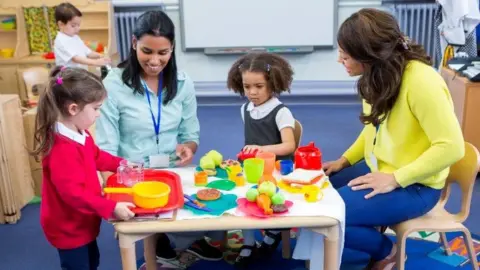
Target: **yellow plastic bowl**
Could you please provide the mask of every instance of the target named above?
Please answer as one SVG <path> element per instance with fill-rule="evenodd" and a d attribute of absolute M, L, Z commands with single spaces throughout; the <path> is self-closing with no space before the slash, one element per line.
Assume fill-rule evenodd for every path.
<path fill-rule="evenodd" d="M 162 182 L 154 181 L 146 181 L 135 184 L 132 188 L 106 188 L 103 190 L 107 193 L 121 193 L 132 194 L 134 204 L 139 207 L 147 209 L 151 209 L 163 207 L 168 204 L 170 194 L 171 190 L 170 186 Z"/>
<path fill-rule="evenodd" d="M 1 49 L 0 52 L 0 56 L 3 58 L 12 58 L 14 55 L 14 49 L 6 48 L 5 49 Z"/>

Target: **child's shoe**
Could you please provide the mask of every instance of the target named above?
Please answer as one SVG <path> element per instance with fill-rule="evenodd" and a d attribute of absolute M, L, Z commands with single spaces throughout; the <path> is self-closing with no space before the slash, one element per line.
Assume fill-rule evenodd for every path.
<path fill-rule="evenodd" d="M 234 267 L 238 269 L 248 269 L 251 264 L 255 259 L 256 253 L 257 248 L 254 246 L 243 245 L 240 250 L 240 252 L 234 263 Z"/>

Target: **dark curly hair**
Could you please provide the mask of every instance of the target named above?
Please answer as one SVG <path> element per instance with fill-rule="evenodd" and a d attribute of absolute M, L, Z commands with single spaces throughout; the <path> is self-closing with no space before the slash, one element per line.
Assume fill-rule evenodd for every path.
<path fill-rule="evenodd" d="M 364 65 L 364 71 L 357 84 L 358 94 L 372 107 L 370 115 L 360 114 L 360 120 L 365 124 L 379 125 L 385 119 L 397 100 L 401 86 L 404 70 L 410 60 L 417 60 L 426 64 L 431 65 L 430 58 L 425 52 L 422 46 L 410 41 L 403 35 L 395 18 L 390 14 L 380 10 L 365 8 L 355 13 L 345 20 L 338 31 L 337 40 L 340 48 L 351 57 Z"/>
<path fill-rule="evenodd" d="M 227 82 L 227 87 L 242 96 L 245 96 L 242 78 L 242 74 L 247 71 L 254 72 L 260 72 L 264 74 L 269 90 L 278 95 L 282 92 L 290 92 L 290 87 L 293 80 L 293 70 L 290 64 L 282 57 L 276 54 L 270 53 L 248 53 L 247 55 L 243 56 L 236 61 L 229 70 Z"/>

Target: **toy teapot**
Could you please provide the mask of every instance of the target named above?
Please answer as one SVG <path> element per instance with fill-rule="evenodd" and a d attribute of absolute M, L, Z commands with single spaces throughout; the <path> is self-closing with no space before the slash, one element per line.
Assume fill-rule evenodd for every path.
<path fill-rule="evenodd" d="M 315 147 L 314 143 L 310 142 L 308 145 L 299 147 L 295 152 L 294 159 L 296 169 L 301 168 L 308 170 L 318 170 L 322 169 L 322 155 L 319 148 Z"/>

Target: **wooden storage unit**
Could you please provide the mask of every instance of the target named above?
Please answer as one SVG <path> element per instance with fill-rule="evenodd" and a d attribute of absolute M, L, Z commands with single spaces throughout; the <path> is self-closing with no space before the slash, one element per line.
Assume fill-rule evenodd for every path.
<path fill-rule="evenodd" d="M 480 83 L 475 83 L 470 81 L 466 78 L 461 76 L 448 68 L 442 68 L 441 73 L 442 76 L 446 82 L 451 94 L 453 100 L 455 112 L 462 129 L 465 141 L 472 143 L 476 147 L 480 150 Z"/>
<path fill-rule="evenodd" d="M 20 102 L 18 95 L 0 95 L 0 202 L 0 223 L 16 223 L 20 217 L 20 209 L 26 205 L 34 196 L 32 175 L 31 174 L 29 161 L 24 132 Z"/>
<path fill-rule="evenodd" d="M 55 6 L 62 2 L 61 0 L 19 0 L 15 1 L 1 1 L 6 3 L 0 3 L 0 19 L 16 16 L 16 29 L 7 31 L 0 30 L 0 48 L 15 48 L 15 53 L 13 58 L 0 58 L 0 94 L 18 94 L 23 104 L 27 103 L 29 99 L 22 76 L 22 71 L 33 66 L 43 66 L 49 68 L 54 67 L 55 61 L 50 59 L 45 59 L 40 55 L 31 55 L 28 43 L 27 31 L 23 11 L 23 7 L 30 7 Z M 114 16 L 113 7 L 110 1 L 76 0 L 70 0 L 69 2 L 76 6 L 82 13 L 82 23 L 79 36 L 86 42 L 91 41 L 97 41 L 102 43 L 105 47 L 105 54 L 112 59 L 114 64 L 118 62 L 119 56 L 117 50 L 114 21 Z M 94 72 L 100 75 L 100 69 L 91 67 L 90 71 Z"/>

